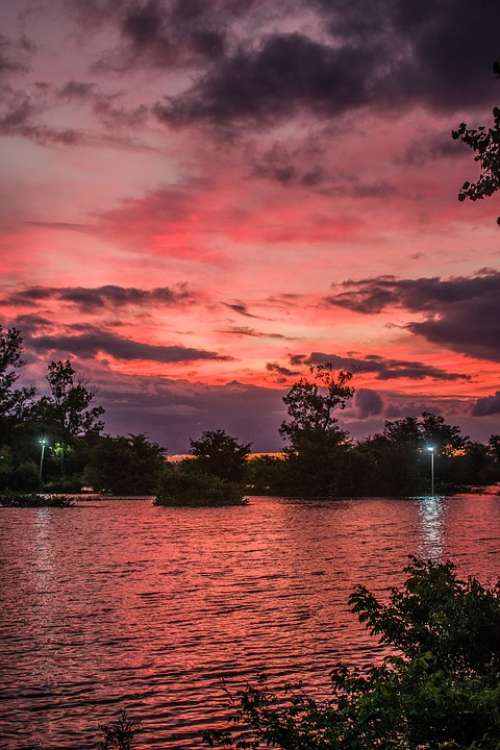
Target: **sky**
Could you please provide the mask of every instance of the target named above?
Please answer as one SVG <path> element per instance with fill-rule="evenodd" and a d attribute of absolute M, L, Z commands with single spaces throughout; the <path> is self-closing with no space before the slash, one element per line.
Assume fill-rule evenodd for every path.
<path fill-rule="evenodd" d="M 106 409 L 107 433 L 145 432 L 173 452 L 183 451 L 204 429 L 225 428 L 258 450 L 278 449 L 283 394 L 311 365 L 327 361 L 354 373 L 355 396 L 341 423 L 357 438 L 381 430 L 385 420 L 430 410 L 443 415 L 476 440 L 500 431 L 500 251 L 499 199 L 460 203 L 456 198 L 463 181 L 479 176 L 471 151 L 450 136 L 460 122 L 489 124 L 493 105 L 500 103 L 500 82 L 493 76 L 492 63 L 500 57 L 500 6 L 497 0 L 146 0 L 3 0 L 0 6 L 0 323 L 21 329 L 26 344 L 23 380 L 43 388 L 47 361 L 69 357 Z"/>

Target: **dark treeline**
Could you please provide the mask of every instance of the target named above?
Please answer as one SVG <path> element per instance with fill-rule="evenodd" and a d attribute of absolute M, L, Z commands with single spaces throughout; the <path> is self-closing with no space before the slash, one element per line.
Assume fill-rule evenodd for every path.
<path fill-rule="evenodd" d="M 500 435 L 492 435 L 488 444 L 472 441 L 438 415 L 427 413 L 386 422 L 382 432 L 355 442 L 341 426 L 336 415 L 349 405 L 354 392 L 349 372 L 336 372 L 327 364 L 312 368 L 310 374 L 294 384 L 283 399 L 289 415 L 279 429 L 285 445 L 283 458 L 266 456 L 248 460 L 251 444 L 242 444 L 222 430 L 209 431 L 191 442 L 192 457 L 173 466 L 165 461 L 163 448 L 142 434 L 113 437 L 103 434 L 103 408 L 95 404 L 95 394 L 80 380 L 69 360 L 48 364 L 46 393 L 39 395 L 33 387 L 19 387 L 18 382 L 22 365 L 22 336 L 18 330 L 0 328 L 0 492 L 78 492 L 84 485 L 115 494 L 142 495 L 155 494 L 165 501 L 225 503 L 240 500 L 243 494 L 274 494 L 312 497 L 426 494 L 430 489 L 430 445 L 434 448 L 437 492 L 453 491 L 464 486 L 490 483 L 500 480 Z M 46 442 L 41 472 L 42 441 Z"/>

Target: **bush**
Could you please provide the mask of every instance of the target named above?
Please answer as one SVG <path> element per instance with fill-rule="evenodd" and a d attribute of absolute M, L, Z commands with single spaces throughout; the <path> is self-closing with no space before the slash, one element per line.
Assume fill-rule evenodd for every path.
<path fill-rule="evenodd" d="M 198 471 L 194 471 L 192 467 L 185 469 L 181 467 L 170 467 L 165 471 L 160 484 L 160 491 L 155 501 L 155 505 L 170 506 L 180 505 L 186 506 L 237 505 L 246 504 L 241 485 L 227 481 L 213 475 L 202 473 Z"/>
<path fill-rule="evenodd" d="M 74 504 L 71 499 L 63 495 L 54 496 L 47 494 L 26 494 L 6 493 L 0 496 L 0 507 L 30 508 L 37 508 L 41 507 L 60 508 L 72 507 Z"/>
<path fill-rule="evenodd" d="M 157 492 L 159 480 L 164 468 L 163 449 L 156 443 L 148 440 L 144 434 L 135 435 L 131 434 L 126 437 L 101 437 L 95 444 L 90 453 L 90 460 L 84 471 L 83 484 L 94 486 L 96 490 L 110 492 L 115 495 L 151 495 Z"/>
<path fill-rule="evenodd" d="M 212 746 L 218 743 L 233 748 L 277 747 L 286 750 L 472 750 L 498 750 L 500 743 L 500 587 L 488 591 L 473 578 L 465 582 L 459 581 L 452 563 L 440 564 L 413 559 L 405 571 L 410 575 L 402 590 L 393 590 L 389 605 L 382 605 L 366 588 L 360 587 L 349 597 L 352 611 L 395 653 L 380 665 L 363 670 L 337 666 L 332 675 L 332 695 L 322 703 L 308 697 L 296 686 L 281 693 L 250 687 L 240 693 L 233 721 L 237 728 L 235 740 L 231 729 L 207 733 L 206 740 Z"/>
<path fill-rule="evenodd" d="M 39 472 L 38 467 L 33 461 L 24 461 L 15 468 L 12 474 L 10 486 L 21 491 L 32 491 L 36 490 L 40 487 Z"/>

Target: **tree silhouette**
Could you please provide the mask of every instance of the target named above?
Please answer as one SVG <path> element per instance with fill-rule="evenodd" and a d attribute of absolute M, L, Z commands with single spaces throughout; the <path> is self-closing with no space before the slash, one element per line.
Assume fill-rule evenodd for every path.
<path fill-rule="evenodd" d="M 191 451 L 196 460 L 196 467 L 201 471 L 228 481 L 237 482 L 241 481 L 245 473 L 246 459 L 250 451 L 251 444 L 240 443 L 233 437 L 223 430 L 205 431 L 199 440 L 191 440 Z"/>
<path fill-rule="evenodd" d="M 472 149 L 475 154 L 474 160 L 480 163 L 481 171 L 477 182 L 464 182 L 458 196 L 460 201 L 467 199 L 475 201 L 491 196 L 500 189 L 500 107 L 493 107 L 493 127 L 480 126 L 476 128 L 468 127 L 466 123 L 461 123 L 457 129 L 452 132 L 452 136 L 455 140 L 459 140 Z M 496 76 L 500 79 L 500 63 L 496 62 L 493 69 Z M 500 216 L 496 221 L 500 226 Z"/>

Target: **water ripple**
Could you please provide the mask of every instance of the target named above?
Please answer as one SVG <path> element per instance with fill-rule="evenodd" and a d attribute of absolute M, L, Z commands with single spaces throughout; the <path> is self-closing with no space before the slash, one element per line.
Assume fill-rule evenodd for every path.
<path fill-rule="evenodd" d="M 124 706 L 143 720 L 141 747 L 201 748 L 201 731 L 227 719 L 221 680 L 234 689 L 264 671 L 273 685 L 298 679 L 319 695 L 327 688 L 329 671 L 336 662 L 366 663 L 382 651 L 348 611 L 347 598 L 354 585 L 363 583 L 382 596 L 401 580 L 401 570 L 410 553 L 440 558 L 453 557 L 463 574 L 475 574 L 488 583 L 494 583 L 500 570 L 500 500 L 493 495 L 461 496 L 450 499 L 399 500 L 379 498 L 328 503 L 255 498 L 247 508 L 199 509 L 154 508 L 150 501 L 109 501 L 70 509 L 1 509 L 0 540 L 0 635 L 2 642 L 0 693 L 0 747 L 4 750 L 20 750 L 40 741 L 48 748 L 74 750 L 92 746 L 97 725 L 110 719 Z"/>

